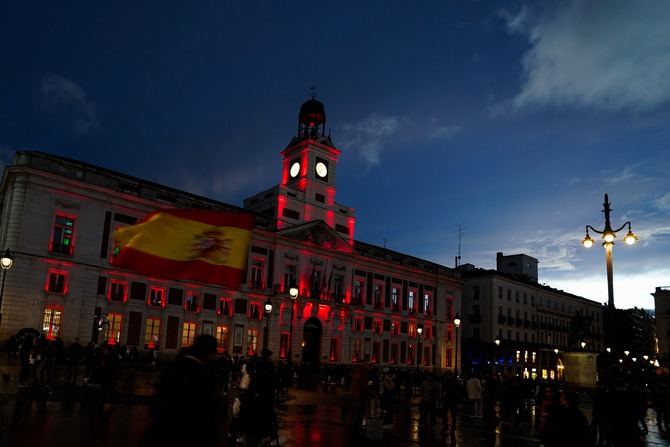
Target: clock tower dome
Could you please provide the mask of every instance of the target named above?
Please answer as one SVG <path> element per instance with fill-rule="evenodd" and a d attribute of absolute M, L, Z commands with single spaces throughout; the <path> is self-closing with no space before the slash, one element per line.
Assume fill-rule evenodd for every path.
<path fill-rule="evenodd" d="M 245 200 L 244 204 L 246 208 L 275 217 L 278 230 L 313 221 L 322 220 L 348 242 L 353 244 L 355 220 L 353 208 L 335 203 L 337 163 L 340 152 L 334 145 L 329 134 L 325 133 L 326 114 L 324 105 L 313 96 L 300 107 L 298 118 L 298 133 L 281 153 L 283 164 L 281 183 L 276 187 Z"/>

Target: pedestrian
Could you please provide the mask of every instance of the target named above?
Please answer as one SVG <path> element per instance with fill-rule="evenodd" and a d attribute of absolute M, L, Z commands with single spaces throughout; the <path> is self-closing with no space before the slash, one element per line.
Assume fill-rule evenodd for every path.
<path fill-rule="evenodd" d="M 383 416 L 383 429 L 393 429 L 393 401 L 396 390 L 397 384 L 396 385 L 397 378 L 389 368 L 390 367 L 384 367 L 382 371 L 381 382 L 381 408 Z"/>
<path fill-rule="evenodd" d="M 200 335 L 194 341 L 192 346 L 181 350 L 174 362 L 165 365 L 151 408 L 151 421 L 143 439 L 143 446 L 170 445 L 216 446 L 218 439 L 218 428 L 221 423 L 221 414 L 214 375 L 210 366 L 216 353 L 216 339 L 209 335 Z"/>
<path fill-rule="evenodd" d="M 420 427 L 434 429 L 436 422 L 436 410 L 437 398 L 439 394 L 439 387 L 436 381 L 435 381 L 432 373 L 427 373 L 421 385 L 420 416 Z"/>
<path fill-rule="evenodd" d="M 464 395 L 464 391 L 462 386 L 454 375 L 452 371 L 446 371 L 444 375 L 442 386 L 443 413 L 442 415 L 443 427 L 442 432 L 446 434 L 448 431 L 452 437 L 455 435 L 455 431 L 458 415 L 458 407 Z M 448 416 L 452 417 L 449 425 Z"/>
<path fill-rule="evenodd" d="M 366 405 L 368 398 L 368 370 L 366 362 L 364 361 L 356 365 L 352 372 L 349 390 L 349 394 L 353 404 L 352 416 L 350 429 L 353 434 L 358 435 L 366 412 Z"/>
<path fill-rule="evenodd" d="M 546 447 L 562 447 L 566 446 L 575 447 L 593 447 L 593 442 L 590 432 L 588 422 L 585 415 L 578 407 L 578 396 L 574 391 L 568 390 L 563 390 L 560 394 L 560 405 L 554 408 L 549 414 L 550 419 L 548 422 L 550 435 L 545 440 Z"/>
<path fill-rule="evenodd" d="M 19 360 L 20 364 L 19 381 L 19 387 L 27 387 L 30 376 L 31 360 L 31 353 L 33 346 L 34 341 L 32 335 L 26 335 L 19 349 Z"/>
<path fill-rule="evenodd" d="M 543 444 L 548 445 L 559 437 L 559 432 L 560 428 L 559 421 L 560 402 L 556 391 L 553 386 L 547 384 L 544 389 L 544 394 L 540 404 L 539 412 L 540 414 L 540 439 Z"/>
<path fill-rule="evenodd" d="M 80 343 L 80 339 L 76 337 L 73 342 L 68 348 L 66 363 L 66 382 L 69 383 L 76 384 L 77 380 L 79 363 L 83 349 Z"/>
<path fill-rule="evenodd" d="M 472 406 L 472 417 L 478 418 L 482 418 L 482 403 L 483 393 L 481 380 L 475 375 L 472 375 L 466 383 L 466 387 L 468 398 Z"/>

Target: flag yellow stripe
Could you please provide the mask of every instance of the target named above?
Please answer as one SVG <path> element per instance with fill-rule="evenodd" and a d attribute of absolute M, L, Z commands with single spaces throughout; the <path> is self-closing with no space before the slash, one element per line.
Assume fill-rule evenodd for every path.
<path fill-rule="evenodd" d="M 140 224 L 118 229 L 115 233 L 115 242 L 119 248 L 130 247 L 139 251 L 159 257 L 177 261 L 192 261 L 197 259 L 216 265 L 224 265 L 235 268 L 242 269 L 246 268 L 248 244 L 251 237 L 251 231 L 237 227 L 215 226 L 158 212 L 147 221 Z"/>

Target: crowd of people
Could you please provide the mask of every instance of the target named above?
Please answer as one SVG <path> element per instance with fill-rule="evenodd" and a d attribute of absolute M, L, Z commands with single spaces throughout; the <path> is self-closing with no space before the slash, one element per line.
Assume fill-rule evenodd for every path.
<path fill-rule="evenodd" d="M 518 429 L 532 414 L 543 446 L 613 447 L 638 445 L 648 430 L 645 420 L 648 402 L 656 413 L 659 432 L 670 431 L 670 380 L 664 375 L 631 378 L 608 374 L 592 395 L 592 412 L 590 421 L 579 407 L 579 394 L 558 384 L 493 373 L 485 375 L 475 373 L 459 376 L 450 371 L 439 374 L 408 367 L 382 367 L 362 362 L 352 365 L 323 365 L 319 376 L 299 366 L 273 361 L 271 351 L 263 350 L 260 355 L 230 357 L 226 351 L 220 356 L 214 337 L 201 334 L 189 348 L 182 349 L 175 360 L 164 363 L 152 407 L 152 421 L 147 432 L 147 446 L 162 440 L 170 444 L 181 440 L 206 445 L 217 445 L 217 440 L 227 437 L 230 445 L 240 443 L 252 447 L 263 446 L 278 438 L 276 407 L 277 397 L 285 396 L 291 386 L 302 386 L 315 377 L 327 391 L 339 391 L 348 397 L 350 431 L 355 436 L 368 436 L 369 428 L 378 423 L 381 430 L 394 429 L 399 423 L 399 414 L 411 399 L 419 399 L 419 430 L 428 433 L 440 432 L 453 437 L 462 412 L 472 419 L 482 418 L 499 426 L 501 431 Z M 44 337 L 28 335 L 9 349 L 10 362 L 18 360 L 20 367 L 18 382 L 20 387 L 48 388 L 58 379 L 66 384 L 84 384 L 96 386 L 103 393 L 113 393 L 121 370 L 134 371 L 139 361 L 138 349 L 104 343 L 81 345 L 78 339 L 66 347 L 60 339 L 48 340 Z M 155 367 L 156 356 L 149 359 Z"/>

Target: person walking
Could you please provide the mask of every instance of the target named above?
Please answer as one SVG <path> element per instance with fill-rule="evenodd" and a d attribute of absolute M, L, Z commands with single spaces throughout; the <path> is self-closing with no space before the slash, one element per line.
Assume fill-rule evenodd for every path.
<path fill-rule="evenodd" d="M 353 402 L 352 416 L 350 430 L 354 435 L 358 435 L 366 412 L 366 406 L 368 398 L 368 371 L 367 364 L 363 361 L 356 366 L 352 372 L 349 390 L 349 394 Z"/>
<path fill-rule="evenodd" d="M 77 380 L 79 363 L 83 349 L 80 343 L 80 339 L 76 337 L 73 342 L 68 348 L 67 356 L 66 375 L 66 382 L 69 383 L 76 384 Z"/>
<path fill-rule="evenodd" d="M 397 378 L 388 367 L 384 367 L 382 371 L 381 382 L 381 408 L 383 416 L 383 429 L 387 430 L 393 428 L 393 401 L 396 390 L 397 384 L 396 385 Z"/>
<path fill-rule="evenodd" d="M 482 418 L 482 403 L 483 393 L 481 380 L 474 374 L 466 383 L 466 389 L 469 401 L 470 401 L 473 409 L 472 413 L 472 417 L 478 418 Z"/>
<path fill-rule="evenodd" d="M 436 422 L 436 409 L 437 399 L 439 392 L 439 388 L 437 382 L 435 381 L 432 373 L 427 373 L 425 378 L 421 384 L 420 393 L 421 398 L 420 403 L 420 427 L 434 429 Z"/>
<path fill-rule="evenodd" d="M 463 387 L 455 376 L 452 371 L 446 371 L 444 375 L 442 386 L 443 412 L 442 416 L 443 422 L 443 434 L 449 432 L 452 437 L 454 436 L 457 423 L 458 413 L 458 406 L 464 395 Z M 448 416 L 452 417 L 449 425 Z"/>
<path fill-rule="evenodd" d="M 192 347 L 183 349 L 175 361 L 165 366 L 151 408 L 151 420 L 143 441 L 143 446 L 172 445 L 216 446 L 218 442 L 218 428 L 220 424 L 220 415 L 216 382 L 211 367 L 216 351 L 216 339 L 209 335 L 200 335 L 194 341 Z"/>

